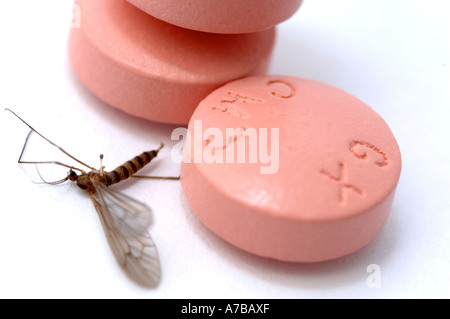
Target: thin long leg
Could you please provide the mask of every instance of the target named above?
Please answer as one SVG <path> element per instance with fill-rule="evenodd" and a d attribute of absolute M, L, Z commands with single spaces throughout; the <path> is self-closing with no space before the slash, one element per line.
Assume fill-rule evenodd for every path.
<path fill-rule="evenodd" d="M 19 164 L 53 164 L 58 165 L 69 168 L 69 169 L 76 170 L 81 172 L 85 172 L 84 171 L 80 169 L 63 163 L 56 161 L 48 161 L 36 162 L 22 161 L 22 158 L 27 144 L 30 136 L 33 132 L 36 132 L 33 130 L 31 130 L 28 134 L 25 141 L 23 148 L 18 161 Z"/>
<path fill-rule="evenodd" d="M 135 175 L 130 176 L 134 178 L 144 179 L 148 179 L 165 180 L 180 180 L 180 176 L 176 177 L 169 177 L 151 176 L 147 176 Z M 156 150 L 154 150 L 158 153 L 164 146 L 164 143 L 161 142 L 160 147 Z"/>
<path fill-rule="evenodd" d="M 129 177 L 144 179 L 149 179 L 166 180 L 180 180 L 180 177 L 169 177 L 151 176 L 145 176 L 133 175 Z"/>
<path fill-rule="evenodd" d="M 62 148 L 56 144 L 51 141 L 47 138 L 41 134 L 30 125 L 26 122 L 14 112 L 11 110 L 7 108 L 5 110 L 10 112 L 14 115 L 21 121 L 30 128 L 30 129 L 41 137 L 48 142 L 53 146 L 57 148 L 66 155 L 84 166 L 92 170 L 95 170 L 95 168 L 90 166 L 79 160 L 70 154 Z M 30 134 L 29 134 L 26 141 L 27 143 Z"/>

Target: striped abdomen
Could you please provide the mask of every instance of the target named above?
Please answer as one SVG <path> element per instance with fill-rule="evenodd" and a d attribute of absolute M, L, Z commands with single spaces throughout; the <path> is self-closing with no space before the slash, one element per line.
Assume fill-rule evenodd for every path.
<path fill-rule="evenodd" d="M 153 150 L 151 151 L 142 153 L 141 155 L 137 156 L 118 167 L 114 170 L 110 172 L 105 172 L 106 186 L 111 186 L 109 185 L 115 184 L 126 179 L 134 174 L 141 169 L 146 165 L 151 162 L 151 160 L 157 156 L 158 151 Z"/>

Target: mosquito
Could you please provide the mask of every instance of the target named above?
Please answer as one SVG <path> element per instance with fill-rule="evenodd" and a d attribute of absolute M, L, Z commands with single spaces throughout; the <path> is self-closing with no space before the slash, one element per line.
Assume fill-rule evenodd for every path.
<path fill-rule="evenodd" d="M 67 176 L 59 181 L 51 182 L 46 182 L 41 178 L 45 183 L 54 185 L 61 184 L 67 181 L 76 182 L 77 186 L 88 193 L 99 215 L 107 238 L 111 248 L 118 262 L 127 275 L 138 284 L 144 287 L 156 287 L 161 279 L 161 269 L 157 249 L 147 229 L 151 223 L 151 210 L 147 205 L 128 196 L 112 190 L 107 187 L 125 180 L 130 177 L 157 179 L 179 180 L 179 177 L 163 177 L 139 176 L 133 175 L 151 162 L 163 147 L 163 142 L 158 149 L 144 152 L 109 172 L 102 165 L 103 155 L 100 155 L 100 169 L 98 170 L 86 164 L 73 156 L 41 134 L 10 109 L 4 109 L 10 112 L 30 128 L 18 161 L 19 164 L 53 164 L 62 166 L 69 169 Z M 69 157 L 90 170 L 87 172 L 82 169 L 56 161 L 36 162 L 23 161 L 22 158 L 29 139 L 33 132 L 48 142 Z"/>

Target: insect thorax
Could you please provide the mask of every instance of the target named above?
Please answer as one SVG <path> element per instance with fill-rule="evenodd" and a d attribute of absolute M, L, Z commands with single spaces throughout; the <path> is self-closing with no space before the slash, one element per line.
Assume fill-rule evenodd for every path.
<path fill-rule="evenodd" d="M 78 176 L 77 182 L 77 186 L 84 190 L 88 191 L 89 192 L 95 192 L 95 188 L 94 187 L 93 182 L 99 182 L 106 185 L 106 180 L 104 176 L 102 175 L 97 171 L 90 171 L 92 172 L 82 174 Z"/>

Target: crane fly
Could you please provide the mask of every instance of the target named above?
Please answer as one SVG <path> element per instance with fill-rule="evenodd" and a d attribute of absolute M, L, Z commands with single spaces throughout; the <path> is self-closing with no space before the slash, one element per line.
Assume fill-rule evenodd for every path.
<path fill-rule="evenodd" d="M 46 182 L 41 178 L 45 183 L 54 185 L 63 183 L 67 181 L 75 182 L 77 186 L 88 193 L 98 213 L 111 248 L 118 262 L 127 275 L 138 284 L 145 287 L 154 287 L 160 282 L 161 272 L 157 249 L 150 235 L 147 230 L 151 223 L 151 210 L 147 205 L 128 196 L 107 188 L 130 177 L 179 180 L 179 177 L 162 177 L 140 176 L 133 175 L 151 162 L 158 154 L 164 145 L 155 150 L 144 152 L 116 168 L 112 172 L 107 172 L 102 164 L 103 155 L 100 155 L 100 169 L 96 169 L 82 162 L 48 139 L 41 134 L 11 110 L 5 109 L 13 114 L 31 129 L 25 141 L 18 163 L 23 164 L 56 164 L 70 169 L 66 177 L 56 182 Z M 56 161 L 38 162 L 29 162 L 21 160 L 30 135 L 34 132 L 69 157 L 90 170 L 87 172 L 82 169 Z"/>

